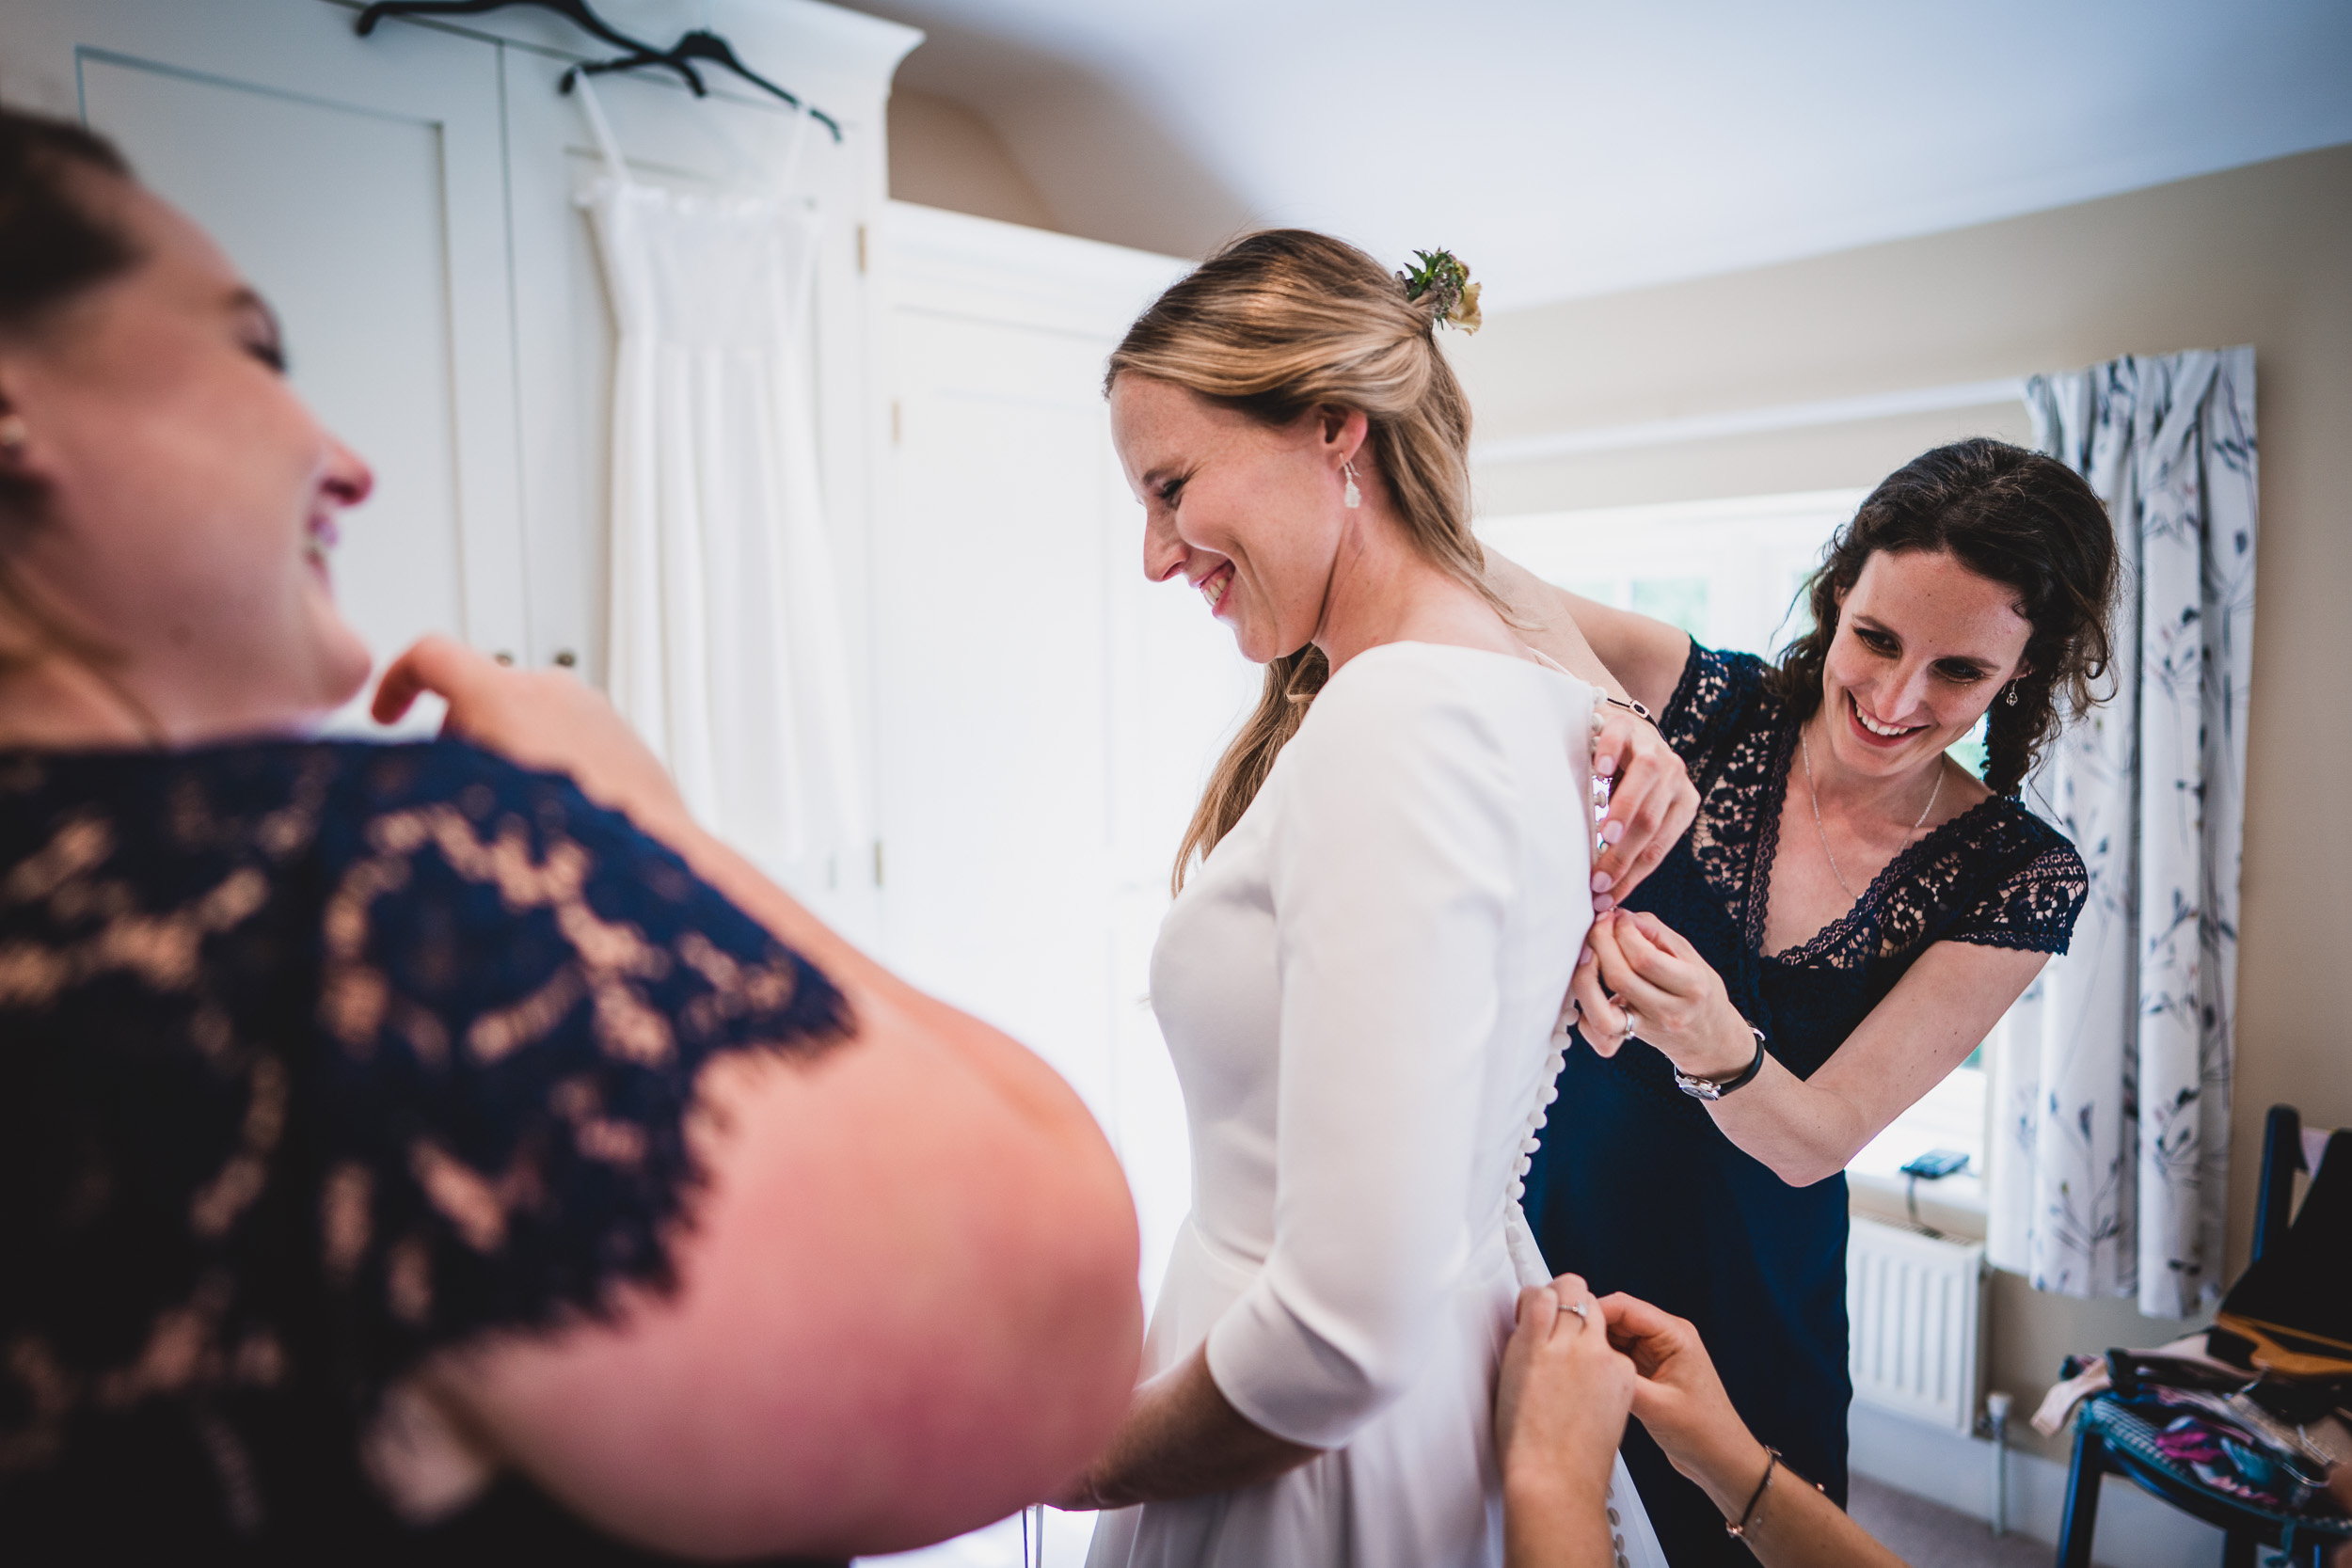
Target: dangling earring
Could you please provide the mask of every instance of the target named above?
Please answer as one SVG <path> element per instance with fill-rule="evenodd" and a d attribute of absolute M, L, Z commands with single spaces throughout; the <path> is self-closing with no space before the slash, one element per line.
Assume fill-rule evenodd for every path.
<path fill-rule="evenodd" d="M 2017 679 L 2012 679 L 2008 688 L 2005 698 L 2006 705 L 2012 707 L 2017 705 L 2019 699 Z"/>
<path fill-rule="evenodd" d="M 1351 461 L 1343 462 L 1343 472 L 1346 480 L 1343 495 L 1343 505 L 1352 510 L 1360 508 L 1362 497 Z"/>
<path fill-rule="evenodd" d="M 16 456 L 28 442 L 29 429 L 22 415 L 10 414 L 0 417 L 0 451 L 11 457 Z"/>

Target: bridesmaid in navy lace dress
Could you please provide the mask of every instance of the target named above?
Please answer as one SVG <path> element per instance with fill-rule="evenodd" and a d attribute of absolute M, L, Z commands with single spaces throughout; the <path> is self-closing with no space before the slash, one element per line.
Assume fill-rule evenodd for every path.
<path fill-rule="evenodd" d="M 386 717 L 429 688 L 450 700 L 452 740 L 399 747 L 293 739 L 361 686 L 370 660 L 335 609 L 323 562 L 338 515 L 365 497 L 371 478 L 287 388 L 273 318 L 202 234 L 134 184 L 110 148 L 74 128 L 0 112 L 0 1553 L 9 1561 L 609 1562 L 914 1545 L 1004 1514 L 1077 1469 L 1125 1405 L 1139 1341 L 1133 1211 L 1091 1117 L 1041 1062 L 874 967 L 688 818 L 660 768 L 597 697 L 559 673 L 522 674 L 438 640 L 405 655 L 378 694 Z"/>
<path fill-rule="evenodd" d="M 1815 626 L 1772 668 L 1752 656 L 1710 651 L 1664 625 L 1577 599 L 1566 606 L 1597 655 L 1657 716 L 1700 795 L 1693 828 L 1621 908 L 1598 919 L 1575 990 L 1584 1050 L 1570 1051 L 1526 1203 L 1550 1264 L 1690 1320 L 1711 1349 L 1740 1416 L 1798 1472 L 1844 1501 L 1848 1402 L 1844 1167 L 1861 1148 L 1970 1053 L 2070 933 L 2087 889 L 2074 848 L 2015 799 L 2032 757 L 2068 711 L 2086 709 L 2106 650 L 2105 613 L 2115 568 L 2112 532 L 2096 497 L 2061 464 L 1980 439 L 1928 452 L 1881 484 L 1840 534 L 1809 593 Z M 1670 1559 L 1681 1568 L 1745 1560 L 1711 1503 L 1635 1428 L 1627 1456 Z M 1944 754 L 1988 712 L 1989 768 L 1981 784 Z"/>

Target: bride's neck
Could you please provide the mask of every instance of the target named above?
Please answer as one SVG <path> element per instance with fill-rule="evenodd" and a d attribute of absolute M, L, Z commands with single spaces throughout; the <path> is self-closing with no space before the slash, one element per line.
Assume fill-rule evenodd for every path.
<path fill-rule="evenodd" d="M 1312 640 L 1335 671 L 1367 649 L 1399 641 L 1428 641 L 1519 654 L 1519 643 L 1488 601 L 1414 548 L 1397 523 L 1368 509 L 1367 515 L 1343 539 L 1329 578 L 1321 623 Z"/>

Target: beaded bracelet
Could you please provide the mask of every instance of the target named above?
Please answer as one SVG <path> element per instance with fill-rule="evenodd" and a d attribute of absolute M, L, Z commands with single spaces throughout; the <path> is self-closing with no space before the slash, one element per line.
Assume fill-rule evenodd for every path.
<path fill-rule="evenodd" d="M 1766 1449 L 1768 1456 L 1768 1467 L 1737 1523 L 1726 1522 L 1725 1528 L 1727 1534 L 1734 1539 L 1744 1540 L 1755 1520 L 1756 1515 L 1775 1471 L 1780 1465 L 1781 1456 L 1778 1450 L 1768 1446 Z"/>

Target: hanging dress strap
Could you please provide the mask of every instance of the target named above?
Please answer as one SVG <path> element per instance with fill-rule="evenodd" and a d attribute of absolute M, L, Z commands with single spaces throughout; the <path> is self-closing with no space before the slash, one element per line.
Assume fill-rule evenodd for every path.
<path fill-rule="evenodd" d="M 807 137 L 814 117 L 812 105 L 804 100 L 798 107 L 794 117 L 794 128 L 774 186 L 778 194 L 788 198 L 792 194 Z"/>
<path fill-rule="evenodd" d="M 617 183 L 626 186 L 633 183 L 615 136 L 594 87 L 592 78 L 585 71 L 575 69 L 574 79 L 586 119 L 610 171 Z"/>

